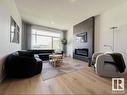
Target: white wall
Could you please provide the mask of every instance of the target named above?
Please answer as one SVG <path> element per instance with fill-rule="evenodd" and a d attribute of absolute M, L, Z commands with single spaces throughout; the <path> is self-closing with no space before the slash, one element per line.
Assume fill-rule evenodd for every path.
<path fill-rule="evenodd" d="M 116 52 L 121 52 L 124 56 L 124 58 L 127 66 L 127 2 L 123 4 L 114 8 L 103 13 L 99 16 L 97 18 L 95 22 L 97 24 L 95 28 L 96 32 L 95 30 L 95 33 L 98 32 L 100 33 L 95 35 L 100 37 L 98 38 L 101 40 L 96 39 L 96 43 L 94 44 L 98 45 L 95 47 L 100 51 L 107 52 L 105 51 L 110 51 L 112 50 L 108 47 L 104 47 L 104 45 L 111 45 L 112 47 L 113 43 L 113 30 L 109 29 L 112 27 L 117 27 L 119 28 L 115 29 L 114 44 L 115 42 L 114 46 L 115 44 L 114 48 Z M 97 43 L 99 42 L 99 44 L 95 44 Z"/>
<path fill-rule="evenodd" d="M 95 17 L 95 31 L 94 36 L 95 34 L 94 39 L 94 52 L 99 52 L 100 50 L 100 16 L 99 15 Z"/>
<path fill-rule="evenodd" d="M 21 23 L 21 19 L 19 14 L 14 0 L 0 0 L 0 71 L 1 69 L 2 65 L 1 67 L 3 61 L 2 61 L 4 57 L 8 54 L 13 52 L 17 50 L 20 50 L 21 48 L 21 32 L 20 30 L 20 44 L 10 43 L 10 17 L 11 15 L 19 26 L 20 28 L 21 31 L 21 24 L 23 23 Z M 0 75 L 0 81 L 1 79 L 1 73 Z"/>
<path fill-rule="evenodd" d="M 67 45 L 67 56 L 73 57 L 73 26 L 72 28 L 68 30 L 67 35 L 68 44 Z"/>

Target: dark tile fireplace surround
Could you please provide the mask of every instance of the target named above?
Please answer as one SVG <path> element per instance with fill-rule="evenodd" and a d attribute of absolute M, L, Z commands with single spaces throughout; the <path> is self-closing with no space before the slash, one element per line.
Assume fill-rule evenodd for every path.
<path fill-rule="evenodd" d="M 92 17 L 76 25 L 74 25 L 73 29 L 74 43 L 73 58 L 84 61 L 87 61 L 85 62 L 90 61 L 88 60 L 92 58 L 92 55 L 94 51 L 94 17 Z M 83 40 L 79 40 L 78 38 L 79 37 Z"/>

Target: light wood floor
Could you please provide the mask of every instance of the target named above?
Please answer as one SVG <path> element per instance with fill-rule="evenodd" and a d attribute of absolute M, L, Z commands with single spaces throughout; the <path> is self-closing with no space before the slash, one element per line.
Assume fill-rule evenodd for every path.
<path fill-rule="evenodd" d="M 55 78 L 44 81 L 42 79 L 41 74 L 39 75 L 37 75 L 31 78 L 16 80 L 7 80 L 0 84 L 0 95 L 9 94 L 13 95 L 22 94 L 58 94 L 77 94 L 82 95 L 80 94 L 87 95 L 108 95 L 113 94 L 111 88 L 111 78 L 108 78 L 100 77 L 97 75 L 95 73 L 92 69 L 87 66 L 89 64 L 81 61 L 80 61 L 69 58 L 65 58 L 65 60 L 63 61 L 69 62 L 73 64 L 79 63 L 86 64 L 85 68 L 80 70 L 76 71 L 66 74 L 59 76 Z M 127 88 L 127 74 L 122 75 L 125 77 L 125 91 Z M 126 92 L 121 95 L 127 95 L 127 93 Z M 120 93 L 116 95 L 120 95 L 122 93 Z"/>

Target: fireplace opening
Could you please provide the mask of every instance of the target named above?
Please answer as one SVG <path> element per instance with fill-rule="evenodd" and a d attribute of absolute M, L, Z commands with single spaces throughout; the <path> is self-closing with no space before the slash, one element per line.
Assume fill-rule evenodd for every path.
<path fill-rule="evenodd" d="M 75 49 L 75 55 L 79 55 L 88 57 L 88 49 L 84 48 L 82 49 Z"/>

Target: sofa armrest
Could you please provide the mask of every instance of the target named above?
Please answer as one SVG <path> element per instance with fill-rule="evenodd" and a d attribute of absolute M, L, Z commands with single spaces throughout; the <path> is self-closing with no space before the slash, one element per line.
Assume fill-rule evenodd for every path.
<path fill-rule="evenodd" d="M 97 56 L 96 62 L 95 66 L 96 64 L 96 73 L 99 74 L 100 72 L 104 72 L 104 68 L 106 64 L 109 64 L 104 62 L 106 61 L 109 62 L 114 62 L 112 58 L 109 54 L 101 54 Z M 108 63 L 111 65 L 113 64 Z M 114 67 L 115 67 L 115 66 L 114 65 Z"/>
<path fill-rule="evenodd" d="M 95 68 L 96 59 L 97 61 L 97 56 L 101 54 L 103 54 L 105 53 L 97 52 L 93 54 L 92 57 L 92 61 L 90 57 L 89 59 L 89 66 L 94 66 Z"/>
<path fill-rule="evenodd" d="M 92 56 L 92 61 L 95 61 L 98 55 L 102 54 L 104 53 L 96 52 L 98 53 L 94 53 Z"/>

